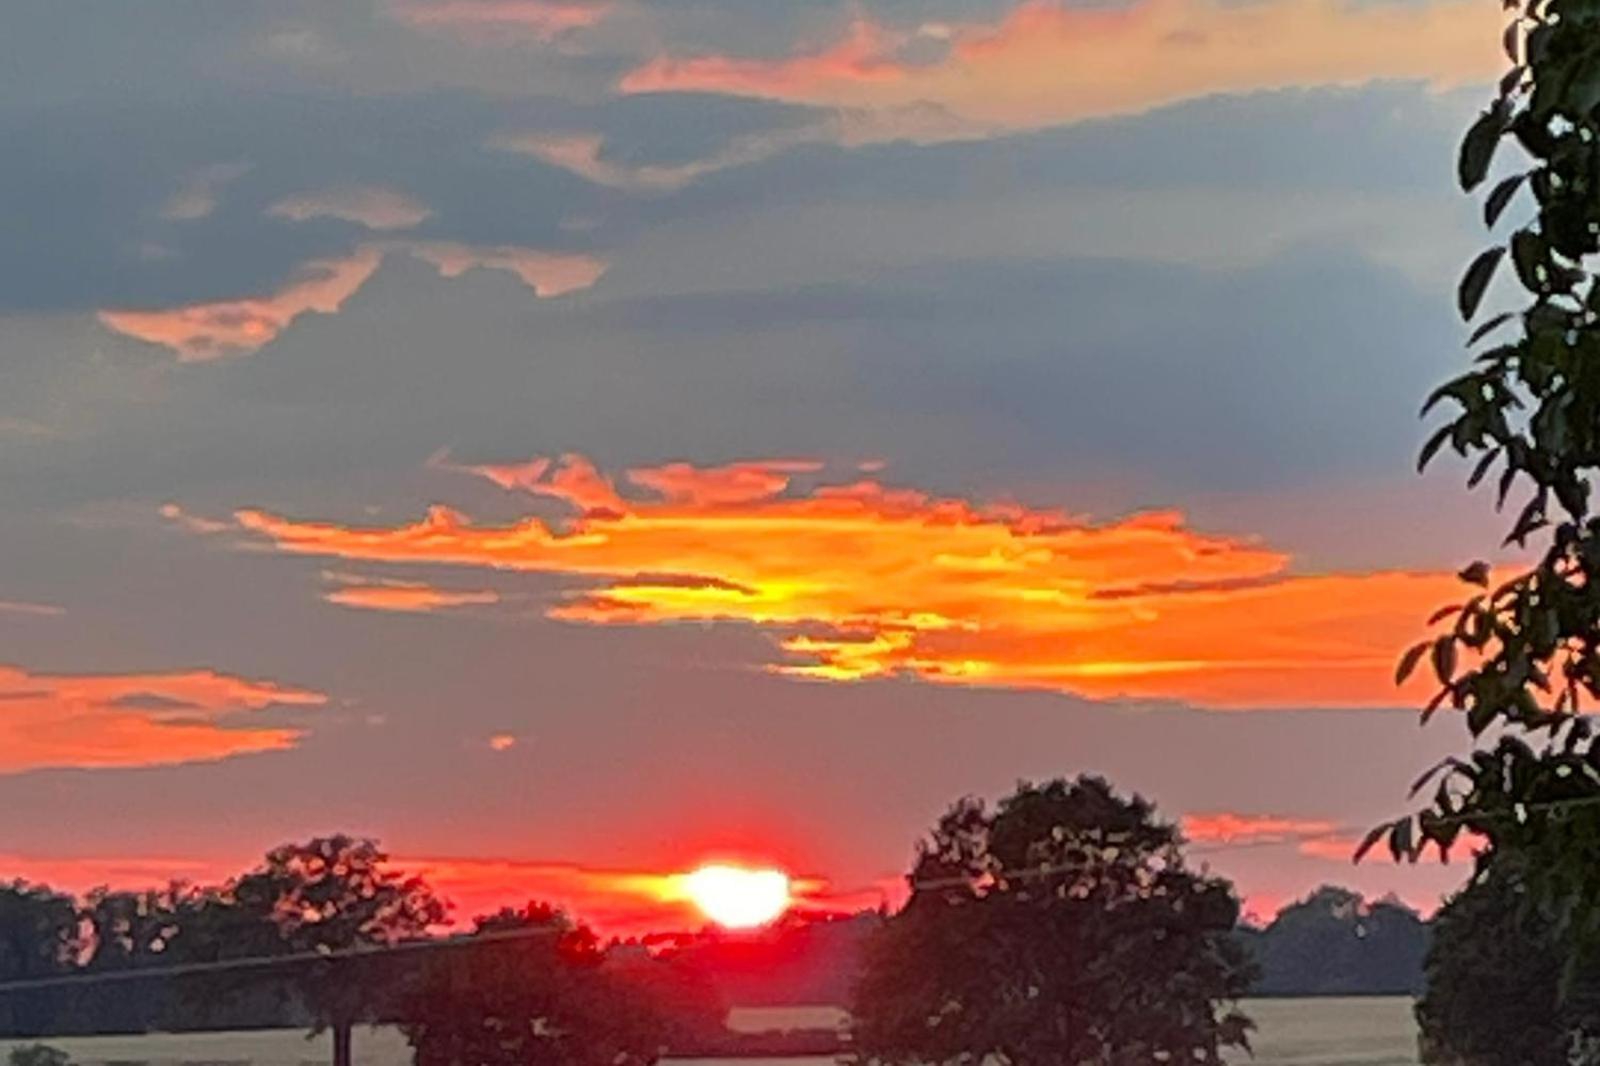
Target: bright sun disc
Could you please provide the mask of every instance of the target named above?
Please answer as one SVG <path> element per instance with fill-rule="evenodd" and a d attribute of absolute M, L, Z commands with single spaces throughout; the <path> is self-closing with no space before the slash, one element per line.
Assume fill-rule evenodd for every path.
<path fill-rule="evenodd" d="M 751 928 L 769 923 L 781 915 L 791 902 L 789 877 L 777 870 L 750 870 L 732 866 L 712 865 L 700 868 L 685 877 L 685 889 L 691 901 L 711 920 L 721 926 L 734 929 Z"/>

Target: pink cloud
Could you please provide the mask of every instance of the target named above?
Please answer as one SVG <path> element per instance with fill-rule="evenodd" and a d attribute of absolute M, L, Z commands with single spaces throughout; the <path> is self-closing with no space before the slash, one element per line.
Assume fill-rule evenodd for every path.
<path fill-rule="evenodd" d="M 278 201 L 267 210 L 270 215 L 298 222 L 319 218 L 332 218 L 355 223 L 375 231 L 403 230 L 415 227 L 432 215 L 431 210 L 413 198 L 394 190 L 370 186 L 359 186 L 298 195 Z"/>
<path fill-rule="evenodd" d="M 188 176 L 162 208 L 162 217 L 170 221 L 193 221 L 210 216 L 214 211 L 224 188 L 251 170 L 249 163 L 236 162 L 216 164 L 202 168 Z"/>
<path fill-rule="evenodd" d="M 576 0 L 395 0 L 390 8 L 400 20 L 418 28 L 444 28 L 483 43 L 503 42 L 505 33 L 525 33 L 538 40 L 549 41 L 599 23 L 609 14 L 612 5 L 607 2 L 580 2 Z"/>
<path fill-rule="evenodd" d="M 453 278 L 473 269 L 500 270 L 510 272 L 541 297 L 554 297 L 589 288 L 605 273 L 608 264 L 594 256 L 570 253 L 553 253 L 515 246 L 475 246 L 452 242 L 421 242 L 407 245 L 406 251 L 434 265 L 442 277 Z"/>
<path fill-rule="evenodd" d="M 154 310 L 101 310 L 98 317 L 108 329 L 173 350 L 183 362 L 203 361 L 259 351 L 306 313 L 333 314 L 372 277 L 388 253 L 408 254 L 432 264 L 444 278 L 454 278 L 474 268 L 510 271 L 539 297 L 555 297 L 590 287 L 605 273 L 606 263 L 596 257 L 577 253 L 553 253 L 515 246 L 475 246 L 457 243 L 391 241 L 361 245 L 345 257 L 313 261 L 304 265 L 285 287 L 267 295 Z"/>
<path fill-rule="evenodd" d="M 204 361 L 257 350 L 274 339 L 295 320 L 308 313 L 334 314 L 376 271 L 383 255 L 375 248 L 363 248 L 343 258 L 312 261 L 299 270 L 295 278 L 276 292 L 264 296 L 206 303 L 161 310 L 104 310 L 98 315 L 103 324 L 117 332 L 174 350 L 181 361 Z"/>
<path fill-rule="evenodd" d="M 819 472 L 824 464 L 813 460 L 770 460 L 735 463 L 716 467 L 698 467 L 682 462 L 633 469 L 628 472 L 628 481 L 650 490 L 671 502 L 707 506 L 727 505 L 748 503 L 777 496 L 788 488 L 794 474 Z"/>
<path fill-rule="evenodd" d="M 0 615 L 6 614 L 48 617 L 58 617 L 66 614 L 65 609 L 57 605 L 24 601 L 0 600 Z"/>
<path fill-rule="evenodd" d="M 484 478 L 509 491 L 519 491 L 560 500 L 587 514 L 623 514 L 628 508 L 611 481 L 583 456 L 567 454 L 557 462 L 542 458 L 515 464 L 488 464 L 454 467 L 442 460 L 434 462 L 438 466 L 465 471 Z"/>
<path fill-rule="evenodd" d="M 1137 113 L 1189 98 L 1295 87 L 1349 86 L 1387 79 L 1420 80 L 1439 87 L 1490 79 L 1499 72 L 1499 12 L 1465 0 L 1426 0 L 1413 4 L 1360 4 L 1339 0 L 1270 0 L 1242 5 L 1221 0 L 1140 0 L 1120 6 L 1087 6 L 1056 0 L 1026 0 L 996 22 L 940 26 L 937 33 L 907 33 L 858 19 L 837 42 L 818 50 L 774 58 L 744 58 L 726 55 L 658 56 L 622 77 L 623 92 L 712 92 L 832 107 L 855 119 L 837 135 L 845 143 L 897 139 L 934 140 L 1053 126 L 1091 118 Z M 942 42 L 942 54 L 933 59 L 907 58 L 907 45 L 928 37 Z M 929 122 L 930 113 L 945 116 L 942 124 Z"/>

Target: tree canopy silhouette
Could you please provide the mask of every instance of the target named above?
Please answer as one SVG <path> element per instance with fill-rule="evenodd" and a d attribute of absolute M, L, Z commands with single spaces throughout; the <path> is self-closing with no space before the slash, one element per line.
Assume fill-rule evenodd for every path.
<path fill-rule="evenodd" d="M 574 1066 L 648 1066 L 660 1057 L 668 1035 L 668 1024 L 649 1002 L 630 993 L 629 987 L 603 968 L 604 954 L 593 932 L 551 906 L 532 902 L 521 911 L 504 910 L 477 922 L 476 936 L 453 948 L 440 949 L 423 963 L 423 975 L 403 1006 L 401 1028 L 414 1050 L 416 1066 L 537 1066 L 551 1062 Z M 549 935 L 494 939 L 509 933 L 541 933 Z"/>
<path fill-rule="evenodd" d="M 1573 1059 L 1574 1042 L 1600 1034 L 1600 1003 L 1591 995 L 1564 994 L 1561 980 L 1573 947 L 1555 935 L 1553 924 L 1539 909 L 1525 905 L 1527 888 L 1515 867 L 1496 858 L 1446 903 L 1435 918 L 1433 942 L 1426 961 L 1427 990 L 1416 1007 L 1423 1061 L 1448 1066 L 1469 1061 L 1477 1066 L 1564 1066 L 1593 1058 Z"/>
<path fill-rule="evenodd" d="M 1246 1046 L 1250 1022 L 1231 1005 L 1248 990 L 1253 970 L 1232 931 L 1240 911 L 1229 882 L 1187 868 L 1178 831 L 1138 797 L 1122 798 L 1103 779 L 1088 777 L 1021 786 L 992 810 L 972 798 L 954 804 L 922 843 L 910 879 L 912 896 L 867 943 L 864 971 L 853 1005 L 853 1057 L 860 1065 L 999 1061 L 1014 1066 L 1064 1063 L 1219 1062 L 1223 1047 Z"/>
<path fill-rule="evenodd" d="M 78 911 L 74 899 L 42 887 L 18 881 L 0 886 L 0 982 L 52 977 L 70 972 L 78 944 Z M 51 1031 L 57 1010 L 57 1000 L 46 995 L 23 992 L 0 997 L 0 1031 L 17 1035 L 39 1035 Z"/>
<path fill-rule="evenodd" d="M 1393 856 L 1415 859 L 1430 845 L 1445 853 L 1468 831 L 1514 858 L 1530 888 L 1526 899 L 1543 907 L 1560 933 L 1600 940 L 1600 756 L 1586 710 L 1600 697 L 1600 521 L 1590 496 L 1600 458 L 1600 290 L 1591 267 L 1600 245 L 1600 5 L 1593 0 L 1506 0 L 1510 18 L 1503 41 L 1511 64 L 1494 100 L 1463 137 L 1459 159 L 1459 182 L 1469 193 L 1497 177 L 1483 203 L 1485 225 L 1494 230 L 1526 189 L 1534 211 L 1472 261 L 1461 280 L 1457 301 L 1464 320 L 1478 323 L 1467 344 L 1476 353 L 1471 369 L 1436 390 L 1423 411 L 1445 403 L 1452 411 L 1421 451 L 1423 467 L 1445 446 L 1472 462 L 1469 486 L 1497 473 L 1499 504 L 1518 501 L 1507 542 L 1538 552 L 1531 570 L 1501 581 L 1486 561 L 1473 562 L 1461 572 L 1466 599 L 1435 614 L 1436 636 L 1411 648 L 1398 667 L 1402 679 L 1426 660 L 1439 685 L 1423 720 L 1443 706 L 1459 711 L 1477 749 L 1443 764 L 1416 785 L 1432 792 L 1432 803 L 1419 813 L 1376 828 L 1361 851 L 1386 838 Z M 1488 316 L 1478 314 L 1508 258 L 1519 305 Z"/>

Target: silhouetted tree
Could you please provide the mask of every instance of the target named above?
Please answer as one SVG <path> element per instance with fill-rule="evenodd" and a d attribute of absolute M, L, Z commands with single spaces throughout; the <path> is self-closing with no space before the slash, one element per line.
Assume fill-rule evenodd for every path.
<path fill-rule="evenodd" d="M 380 1018 L 397 997 L 399 968 L 390 960 L 336 957 L 356 949 L 389 946 L 422 937 L 445 919 L 445 907 L 421 878 L 402 874 L 389 866 L 388 857 L 372 840 L 337 835 L 279 847 L 268 853 L 261 865 L 203 901 L 177 939 L 190 959 L 314 954 L 329 958 L 296 963 L 284 971 L 318 1026 L 333 1030 L 335 1066 L 349 1066 L 353 1025 Z M 259 985 L 261 977 L 224 975 L 199 981 L 199 987 L 217 994 Z"/>
<path fill-rule="evenodd" d="M 79 945 L 79 920 L 75 900 L 44 887 L 17 881 L 0 886 L 0 983 L 61 976 L 72 971 Z M 0 992 L 0 1032 L 25 1036 L 51 1032 L 63 998 L 53 990 Z"/>
<path fill-rule="evenodd" d="M 475 935 L 428 953 L 420 983 L 414 987 L 403 1010 L 401 1028 L 414 1050 L 416 1066 L 537 1066 L 556 1062 L 568 1066 L 645 1066 L 658 1060 L 668 1036 L 668 1024 L 651 1003 L 629 993 L 629 987 L 604 970 L 605 957 L 593 933 L 548 905 L 533 903 L 521 911 L 505 910 L 478 921 Z"/>
<path fill-rule="evenodd" d="M 1223 1047 L 1246 1045 L 1250 1022 L 1231 1006 L 1249 987 L 1253 970 L 1231 933 L 1240 912 L 1229 882 L 1190 870 L 1183 860 L 1180 834 L 1140 798 L 1122 799 L 1103 779 L 1087 777 L 1039 785 L 1023 784 L 992 811 L 970 798 L 954 805 L 922 844 L 910 880 L 913 895 L 867 944 L 864 973 L 853 1004 L 855 1060 L 866 1064 L 1003 1062 L 1015 1066 L 1219 1062 Z"/>
<path fill-rule="evenodd" d="M 1341 887 L 1322 886 L 1305 898 L 1283 907 L 1266 929 L 1239 931 L 1262 971 L 1254 992 L 1267 995 L 1415 995 L 1421 991 L 1423 958 L 1428 948 L 1429 929 L 1419 914 L 1402 903 L 1385 899 L 1370 903 L 1359 894 Z"/>
<path fill-rule="evenodd" d="M 92 889 L 80 906 L 80 921 L 85 933 L 83 968 L 87 973 L 109 973 L 172 965 L 179 957 L 174 944 L 191 916 L 200 891 L 176 882 L 165 889 L 142 891 L 112 891 L 106 888 Z M 160 1024 L 168 1016 L 172 985 L 167 979 L 156 979 L 110 983 L 87 982 L 72 991 L 72 1010 L 82 1018 L 93 1017 L 96 1030 L 111 1032 L 141 1032 Z"/>

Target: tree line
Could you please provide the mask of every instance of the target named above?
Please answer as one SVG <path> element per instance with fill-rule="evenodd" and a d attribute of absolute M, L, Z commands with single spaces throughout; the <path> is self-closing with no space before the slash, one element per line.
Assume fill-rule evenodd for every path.
<path fill-rule="evenodd" d="M 421 1066 L 530 1066 L 537 1063 L 648 1065 L 670 1050 L 717 1039 L 727 1007 L 704 969 L 645 952 L 606 950 L 594 933 L 556 908 L 537 902 L 477 919 L 470 933 L 440 936 L 446 907 L 422 879 L 397 871 L 373 842 L 336 835 L 273 849 L 259 866 L 220 886 L 91 893 L 81 902 L 41 887 L 15 884 L 0 890 L 0 1029 L 13 1036 L 68 1034 L 85 1028 L 129 1030 L 297 1023 L 332 1030 L 337 1066 L 349 1064 L 352 1027 L 370 1021 L 399 1025 Z M 919 845 L 905 906 L 872 917 L 854 984 L 848 1052 L 859 1064 L 974 1061 L 990 1054 L 1010 1063 L 1220 1061 L 1223 1048 L 1245 1043 L 1250 1025 L 1235 1004 L 1249 989 L 1255 968 L 1234 933 L 1240 908 L 1230 883 L 1187 865 L 1179 830 L 1139 797 L 1122 797 L 1099 777 L 1023 785 L 993 807 L 969 798 L 954 805 Z M 215 965 L 241 959 L 270 960 L 241 969 Z"/>
<path fill-rule="evenodd" d="M 692 1038 L 698 1028 L 720 1027 L 725 1008 L 686 972 L 639 961 L 611 966 L 596 934 L 554 907 L 537 902 L 478 918 L 469 933 L 440 937 L 446 906 L 423 880 L 395 869 L 375 842 L 339 835 L 276 848 L 255 868 L 217 887 L 174 883 L 163 889 L 133 892 L 95 890 L 80 902 L 44 887 L 15 883 L 0 889 L 0 1032 L 13 1037 L 298 1025 L 332 1032 L 336 1066 L 350 1063 L 352 1028 L 361 1023 L 389 1022 L 401 1026 L 420 1065 L 439 1063 L 652 1063 L 666 1044 Z M 560 1057 L 568 1046 L 583 1048 L 582 1058 Z"/>
<path fill-rule="evenodd" d="M 30 1038 L 92 1033 L 299 1026 L 332 1030 L 335 1062 L 347 1066 L 355 1025 L 396 1024 L 412 1046 L 417 1066 L 532 1066 L 543 1063 L 648 1066 L 668 1052 L 774 1051 L 725 1029 L 728 1002 L 835 1001 L 853 1017 L 845 1045 L 833 1034 L 795 1034 L 787 1052 L 843 1052 L 858 1066 L 995 1061 L 1009 1064 L 1219 1062 L 1228 1047 L 1248 1047 L 1252 1024 L 1238 1004 L 1248 994 L 1418 994 L 1427 1061 L 1480 1066 L 1566 1064 L 1573 1041 L 1600 1030 L 1600 998 L 1562 993 L 1567 949 L 1552 927 L 1508 896 L 1516 881 L 1478 876 L 1429 923 L 1405 905 L 1327 886 L 1284 908 L 1265 928 L 1244 923 L 1232 884 L 1186 863 L 1182 833 L 1139 796 L 1122 796 L 1100 777 L 1022 784 L 997 804 L 961 799 L 918 845 L 907 902 L 898 911 L 794 922 L 760 937 L 696 936 L 662 951 L 601 942 L 593 930 L 539 901 L 477 918 L 468 932 L 442 933 L 446 907 L 424 880 L 398 870 L 372 841 L 334 835 L 274 849 L 254 868 L 216 887 L 181 884 L 135 893 L 96 889 L 80 900 L 20 881 L 0 888 L 0 1035 Z"/>

